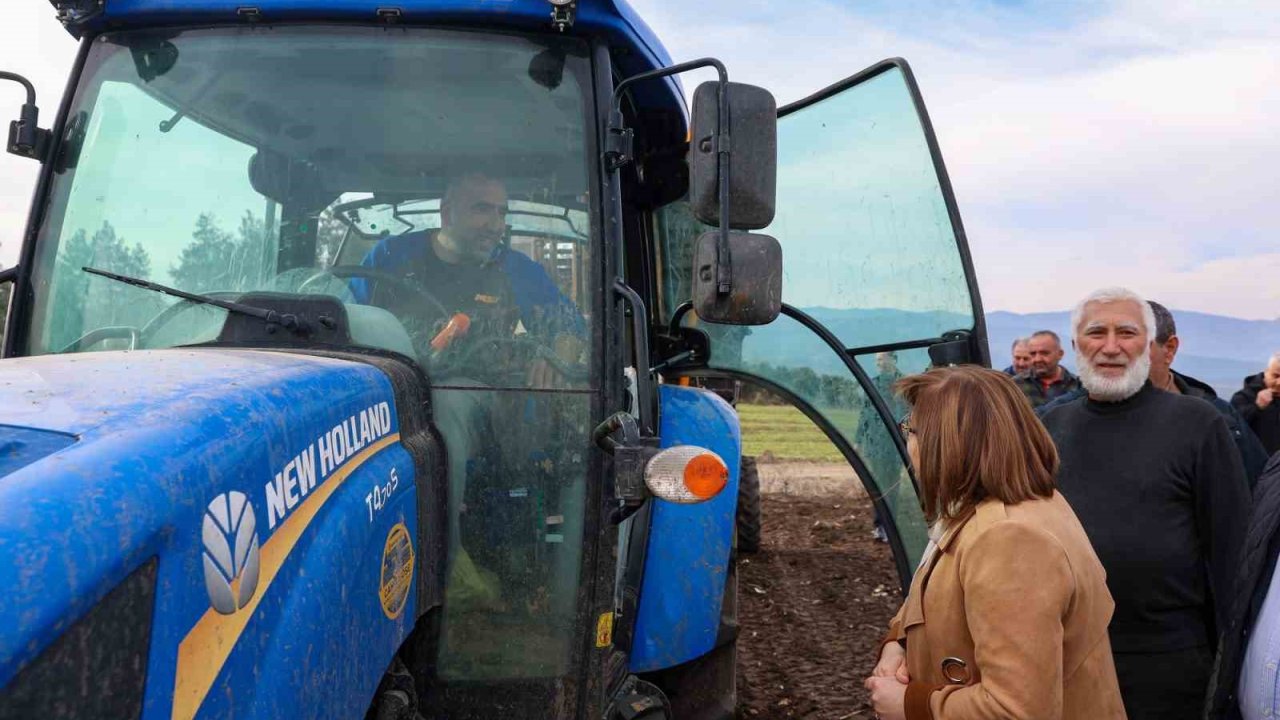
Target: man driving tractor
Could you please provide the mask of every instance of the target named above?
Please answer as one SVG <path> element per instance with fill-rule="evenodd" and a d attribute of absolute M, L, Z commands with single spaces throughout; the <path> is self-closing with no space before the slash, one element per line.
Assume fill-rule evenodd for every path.
<path fill-rule="evenodd" d="M 507 232 L 508 196 L 504 181 L 481 173 L 469 173 L 450 181 L 440 205 L 441 228 L 414 232 L 384 238 L 363 258 L 362 265 L 401 276 L 428 291 L 456 321 L 462 313 L 466 330 L 454 326 L 449 333 L 484 333 L 497 338 L 529 333 L 564 362 L 574 362 L 585 325 L 576 307 L 558 288 L 541 264 L 503 244 Z M 367 304 L 395 303 L 395 299 L 379 297 L 376 281 L 356 277 L 350 284 L 357 301 Z M 546 360 L 536 360 L 528 367 L 530 385 L 547 388 L 561 380 Z"/>
<path fill-rule="evenodd" d="M 364 258 L 361 265 L 401 278 L 425 291 L 425 296 L 397 294 L 393 283 L 379 289 L 377 278 L 353 278 L 349 283 L 357 302 L 385 306 L 403 315 L 440 314 L 431 330 L 430 352 L 455 351 L 488 340 L 542 347 L 553 356 L 517 354 L 504 359 L 496 344 L 456 364 L 451 371 L 425 365 L 429 374 L 435 368 L 450 387 L 481 390 L 493 365 L 509 365 L 532 388 L 562 387 L 568 380 L 558 368 L 578 364 L 586 326 L 576 306 L 560 290 L 541 264 L 505 244 L 509 203 L 504 181 L 475 171 L 450 181 L 440 205 L 440 228 L 384 237 Z M 529 398 L 495 398 L 481 392 L 437 392 L 433 402 L 436 421 L 447 446 L 452 511 L 448 592 L 452 600 L 479 610 L 501 610 L 505 605 L 498 575 L 480 566 L 463 546 L 461 528 L 468 523 L 467 488 L 474 483 L 491 484 L 495 479 L 476 477 L 493 464 L 479 460 L 491 443 L 488 420 L 493 412 L 520 412 L 502 403 L 527 403 Z M 434 299 L 439 307 L 421 307 Z M 472 522 L 483 523 L 485 518 L 475 517 Z"/>

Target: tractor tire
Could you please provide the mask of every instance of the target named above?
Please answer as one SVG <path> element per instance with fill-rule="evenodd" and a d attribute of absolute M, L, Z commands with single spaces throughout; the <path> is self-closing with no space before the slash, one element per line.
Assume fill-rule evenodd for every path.
<path fill-rule="evenodd" d="M 753 554 L 759 551 L 761 543 L 761 510 L 760 483 L 755 458 L 743 456 L 741 460 L 736 518 L 737 546 L 739 552 Z"/>
<path fill-rule="evenodd" d="M 415 687 L 415 679 L 406 666 L 401 657 L 397 654 L 379 684 L 372 704 L 365 716 L 365 720 L 417 720 L 422 717 L 418 712 L 418 697 Z"/>

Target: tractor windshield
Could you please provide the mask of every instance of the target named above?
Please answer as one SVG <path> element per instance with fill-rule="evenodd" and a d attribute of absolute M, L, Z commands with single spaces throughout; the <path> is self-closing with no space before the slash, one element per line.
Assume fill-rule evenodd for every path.
<path fill-rule="evenodd" d="M 590 308 L 583 275 L 592 242 L 587 214 L 587 60 L 584 47 L 500 35 L 384 28 L 261 28 L 108 35 L 93 44 L 66 129 L 35 265 L 36 302 L 25 334 L 26 354 L 192 345 L 219 341 L 227 313 L 85 273 L 86 266 L 251 305 L 255 294 L 331 295 L 345 305 L 352 342 L 408 354 L 446 374 L 473 374 L 477 357 L 504 359 L 483 382 L 512 385 L 536 354 L 581 381 Z M 465 333 L 473 342 L 454 344 Z"/>
<path fill-rule="evenodd" d="M 34 260 L 32 311 L 22 319 L 20 355 L 235 343 L 224 331 L 229 311 L 86 272 L 86 266 L 244 305 L 321 297 L 345 313 L 352 343 L 416 357 L 432 382 L 433 417 L 447 448 L 449 495 L 449 574 L 437 672 L 446 687 L 509 681 L 535 706 L 575 706 L 566 694 L 587 626 L 579 604 L 589 439 L 598 382 L 592 374 L 597 242 L 587 193 L 592 141 L 591 67 L 586 44 L 567 39 L 399 27 L 261 27 L 108 34 L 92 43 L 68 116 Z"/>

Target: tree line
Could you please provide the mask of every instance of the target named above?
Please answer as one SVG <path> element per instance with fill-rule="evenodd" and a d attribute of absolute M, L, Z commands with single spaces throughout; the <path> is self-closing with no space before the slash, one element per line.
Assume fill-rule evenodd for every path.
<path fill-rule="evenodd" d="M 64 241 L 58 253 L 51 286 L 52 308 L 46 347 L 60 351 L 93 329 L 111 326 L 142 327 L 174 300 L 169 297 L 83 272 L 85 266 L 143 279 L 153 280 L 191 292 L 242 291 L 262 286 L 274 273 L 275 247 L 269 243 L 267 223 L 251 212 L 244 213 L 235 232 L 224 231 L 211 213 L 199 214 L 188 242 L 182 249 L 177 261 L 167 267 L 167 278 L 154 278 L 152 256 L 141 243 L 130 243 L 106 220 L 92 235 L 80 228 Z"/>
<path fill-rule="evenodd" d="M 95 328 L 118 325 L 141 327 L 174 299 L 83 272 L 85 266 L 169 285 L 192 293 L 241 292 L 269 287 L 276 273 L 277 230 L 275 221 L 246 210 L 233 231 L 224 230 L 211 212 L 198 214 L 188 242 L 182 248 L 178 260 L 163 270 L 166 277 L 156 277 L 151 254 L 141 243 L 131 243 L 107 220 L 91 234 L 82 227 L 61 241 L 49 290 L 52 313 L 45 345 L 50 350 L 61 350 Z M 333 264 L 346 227 L 327 209 L 317 219 L 317 266 Z M 11 284 L 0 286 L 0 338 L 4 330 Z"/>

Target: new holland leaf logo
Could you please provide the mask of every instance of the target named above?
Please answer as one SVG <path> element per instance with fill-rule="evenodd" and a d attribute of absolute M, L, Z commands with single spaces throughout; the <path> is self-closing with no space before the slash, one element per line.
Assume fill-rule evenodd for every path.
<path fill-rule="evenodd" d="M 243 493 L 233 491 L 216 497 L 209 505 L 203 520 L 202 537 L 204 550 L 203 561 L 205 582 L 211 604 L 220 614 L 232 614 L 246 605 L 253 596 L 259 580 L 259 542 L 256 533 L 256 516 L 251 504 Z"/>

